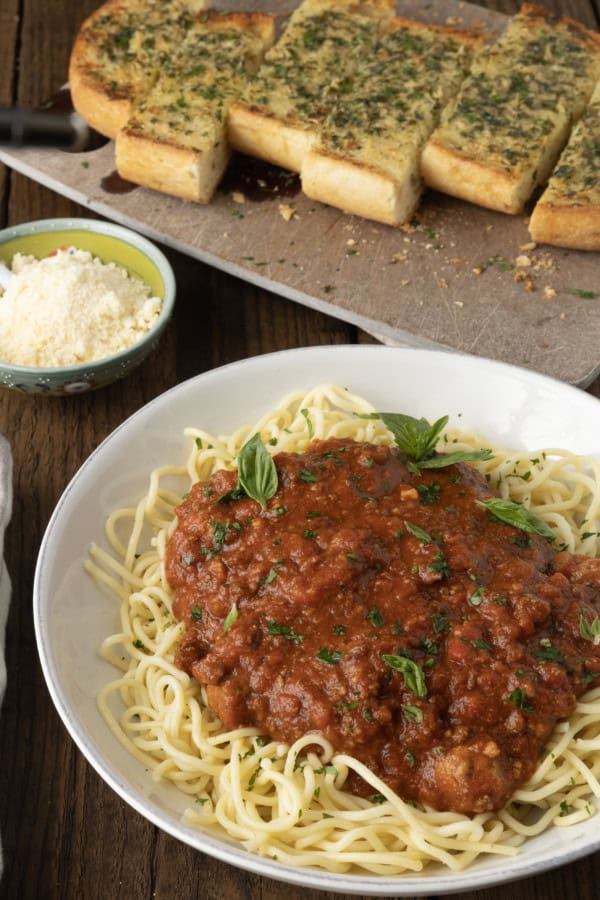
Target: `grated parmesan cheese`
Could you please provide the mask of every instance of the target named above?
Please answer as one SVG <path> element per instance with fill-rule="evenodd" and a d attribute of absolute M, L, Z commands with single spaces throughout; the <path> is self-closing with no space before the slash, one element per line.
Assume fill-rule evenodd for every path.
<path fill-rule="evenodd" d="M 96 361 L 125 349 L 141 339 L 153 325 L 160 312 L 162 301 L 152 295 L 148 285 L 130 276 L 125 269 L 113 263 L 106 264 L 89 252 L 70 247 L 40 260 L 32 256 L 16 254 L 12 262 L 13 277 L 4 293 L 0 293 L 0 359 L 5 362 L 27 366 L 58 367 Z"/>

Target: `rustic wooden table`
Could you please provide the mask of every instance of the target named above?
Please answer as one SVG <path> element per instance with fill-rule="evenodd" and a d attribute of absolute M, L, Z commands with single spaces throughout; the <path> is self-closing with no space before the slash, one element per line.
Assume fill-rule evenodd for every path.
<path fill-rule="evenodd" d="M 5 875 L 0 887 L 0 898 L 80 900 L 127 900 L 189 898 L 296 900 L 327 896 L 247 874 L 196 852 L 164 834 L 123 803 L 90 768 L 65 731 L 50 700 L 38 662 L 33 630 L 31 597 L 36 555 L 49 517 L 66 484 L 100 441 L 139 407 L 182 380 L 230 361 L 271 351 L 311 345 L 372 342 L 368 336 L 347 325 L 244 283 L 174 252 L 166 251 L 176 271 L 178 293 L 175 316 L 157 352 L 128 379 L 95 393 L 58 399 L 33 397 L 4 389 L 0 393 L 0 431 L 8 437 L 14 454 L 14 512 L 7 536 L 6 556 L 14 590 L 7 632 L 8 684 L 0 728 L 0 831 L 4 845 Z M 37 105 L 56 92 L 66 79 L 68 57 L 77 28 L 98 0 L 0 0 L 0 104 Z M 599 895 L 600 853 L 543 875 L 478 894 L 491 900 L 509 896 L 515 900 L 591 900 Z M 0 165 L 0 227 L 45 217 L 90 215 L 62 197 Z M 598 0 L 571 0 L 545 4 L 598 29 L 600 22 Z M 488 5 L 507 13 L 517 10 L 517 0 L 488 1 Z M 600 397 L 599 381 L 588 390 Z"/>

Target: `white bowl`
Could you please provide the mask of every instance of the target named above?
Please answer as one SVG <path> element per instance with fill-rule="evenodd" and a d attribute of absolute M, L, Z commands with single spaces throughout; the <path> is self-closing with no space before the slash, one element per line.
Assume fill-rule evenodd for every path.
<path fill-rule="evenodd" d="M 257 874 L 317 889 L 374 896 L 436 895 L 471 890 L 528 876 L 568 862 L 600 848 L 600 829 L 596 818 L 570 828 L 553 828 L 527 842 L 515 858 L 484 858 L 458 874 L 430 866 L 422 875 L 389 877 L 330 874 L 321 870 L 297 868 L 249 854 L 234 842 L 181 821 L 188 800 L 174 788 L 154 783 L 143 767 L 125 751 L 109 731 L 96 708 L 95 697 L 102 686 L 114 677 L 114 670 L 98 656 L 100 639 L 116 629 L 116 609 L 82 570 L 90 542 L 102 540 L 104 519 L 115 507 L 133 504 L 144 492 L 149 471 L 164 462 L 184 462 L 190 445 L 182 433 L 185 426 L 197 425 L 209 431 L 228 432 L 257 418 L 289 392 L 335 381 L 368 398 L 376 408 L 435 419 L 449 413 L 452 424 L 481 431 L 498 446 L 521 448 L 561 447 L 600 457 L 600 403 L 584 392 L 535 373 L 502 364 L 443 352 L 370 346 L 339 346 L 302 349 L 268 355 L 225 366 L 183 383 L 148 404 L 119 427 L 88 459 L 65 491 L 51 519 L 41 547 L 35 576 L 34 599 L 35 628 L 42 666 L 53 701 L 73 739 L 93 767 L 120 796 L 146 818 L 175 837 L 208 854 Z"/>

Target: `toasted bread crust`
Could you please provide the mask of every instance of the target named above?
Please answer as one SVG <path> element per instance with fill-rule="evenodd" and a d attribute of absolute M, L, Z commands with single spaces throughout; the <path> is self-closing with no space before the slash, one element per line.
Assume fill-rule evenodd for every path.
<path fill-rule="evenodd" d="M 127 8 L 126 0 L 108 0 L 84 21 L 78 34 L 70 56 L 68 77 L 72 100 L 75 109 L 88 123 L 94 130 L 113 139 L 127 120 L 135 92 L 133 85 L 128 81 L 112 87 L 105 82 L 98 67 L 99 55 L 97 43 L 93 36 L 94 26 L 105 16 L 119 18 Z"/>
<path fill-rule="evenodd" d="M 232 147 L 239 151 L 295 172 L 300 172 L 304 157 L 316 139 L 316 134 L 307 123 L 290 118 L 283 120 L 268 111 L 264 111 L 257 105 L 241 103 L 235 103 L 231 108 L 228 120 L 228 139 Z"/>
<path fill-rule="evenodd" d="M 561 205 L 540 201 L 536 206 L 530 220 L 529 229 L 532 239 L 539 243 L 544 243 L 567 248 L 585 250 L 600 250 L 600 207 L 581 207 Z"/>
<path fill-rule="evenodd" d="M 118 135 L 116 145 L 116 156 L 117 170 L 123 178 L 148 188 L 199 203 L 209 203 L 230 159 L 231 151 L 223 139 L 204 153 L 171 143 L 167 143 L 124 129 Z"/>
<path fill-rule="evenodd" d="M 351 161 L 338 154 L 320 148 L 310 151 L 305 157 L 301 175 L 303 191 L 310 197 L 349 213 L 359 215 L 394 227 L 409 220 L 419 204 L 421 193 L 421 183 L 416 165 L 407 161 L 405 178 L 392 177 L 379 167 L 356 161 Z"/>

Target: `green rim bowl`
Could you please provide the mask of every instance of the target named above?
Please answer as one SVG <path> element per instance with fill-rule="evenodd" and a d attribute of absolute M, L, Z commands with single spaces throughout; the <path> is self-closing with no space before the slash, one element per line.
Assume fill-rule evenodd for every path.
<path fill-rule="evenodd" d="M 124 350 L 96 361 L 61 367 L 35 367 L 16 365 L 0 361 L 0 385 L 27 393 L 64 396 L 100 388 L 123 377 L 144 360 L 157 344 L 173 312 L 176 291 L 173 271 L 164 254 L 151 242 L 128 228 L 104 221 L 80 218 L 58 218 L 35 221 L 0 230 L 0 260 L 9 266 L 15 253 L 22 253 L 41 258 L 61 247 L 73 246 L 90 252 L 105 263 L 114 262 L 150 286 L 153 296 L 158 296 L 162 301 L 161 312 L 152 327 L 143 338 Z"/>

